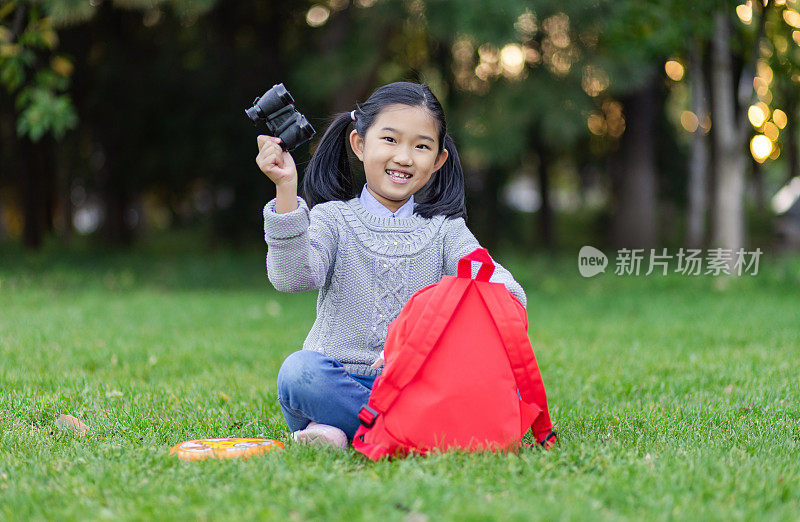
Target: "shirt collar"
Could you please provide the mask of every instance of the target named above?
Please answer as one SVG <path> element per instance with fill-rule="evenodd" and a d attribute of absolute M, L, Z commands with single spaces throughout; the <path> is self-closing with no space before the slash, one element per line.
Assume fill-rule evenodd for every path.
<path fill-rule="evenodd" d="M 372 214 L 378 217 L 405 218 L 413 217 L 414 207 L 414 195 L 411 195 L 407 202 L 402 205 L 397 211 L 393 213 L 376 199 L 369 191 L 365 183 L 360 196 L 359 201 L 363 207 Z"/>

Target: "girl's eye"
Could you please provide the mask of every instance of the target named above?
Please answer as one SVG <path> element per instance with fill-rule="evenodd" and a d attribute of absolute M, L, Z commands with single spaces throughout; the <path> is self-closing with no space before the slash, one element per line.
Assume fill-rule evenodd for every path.
<path fill-rule="evenodd" d="M 389 140 L 390 143 L 396 143 L 396 141 L 393 137 L 385 136 L 381 139 L 388 140 Z M 426 149 L 430 149 L 431 148 L 424 144 L 419 144 L 418 147 L 422 147 Z"/>

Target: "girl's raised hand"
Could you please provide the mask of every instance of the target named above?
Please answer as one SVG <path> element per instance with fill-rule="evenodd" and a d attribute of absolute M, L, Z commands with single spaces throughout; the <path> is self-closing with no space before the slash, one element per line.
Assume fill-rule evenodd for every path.
<path fill-rule="evenodd" d="M 295 163 L 290 153 L 282 149 L 279 144 L 281 139 L 265 135 L 258 135 L 257 140 L 259 151 L 256 158 L 256 162 L 262 172 L 268 176 L 277 186 L 290 185 L 297 186 L 297 172 Z"/>

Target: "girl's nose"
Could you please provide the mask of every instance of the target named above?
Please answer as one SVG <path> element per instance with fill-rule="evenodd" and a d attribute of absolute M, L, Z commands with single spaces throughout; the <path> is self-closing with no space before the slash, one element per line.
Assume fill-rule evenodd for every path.
<path fill-rule="evenodd" d="M 394 161 L 399 164 L 405 166 L 411 166 L 413 161 L 409 152 L 404 148 L 400 149 L 394 157 Z"/>

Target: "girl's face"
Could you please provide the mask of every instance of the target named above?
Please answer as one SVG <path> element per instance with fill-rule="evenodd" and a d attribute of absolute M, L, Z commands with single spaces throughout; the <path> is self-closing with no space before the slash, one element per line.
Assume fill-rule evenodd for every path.
<path fill-rule="evenodd" d="M 350 144 L 355 154 L 363 163 L 368 191 L 390 211 L 395 212 L 429 181 L 430 177 L 444 164 L 448 156 L 446 148 L 437 155 L 438 148 L 437 125 L 432 115 L 425 108 L 396 104 L 388 106 L 381 110 L 363 138 L 354 129 L 350 135 Z"/>

